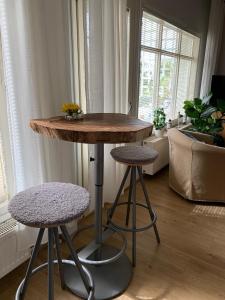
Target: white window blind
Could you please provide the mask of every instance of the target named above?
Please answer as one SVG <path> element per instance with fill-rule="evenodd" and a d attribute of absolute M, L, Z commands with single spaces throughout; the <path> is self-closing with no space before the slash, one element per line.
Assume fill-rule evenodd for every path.
<path fill-rule="evenodd" d="M 183 102 L 188 98 L 190 99 L 194 97 L 195 82 L 199 47 L 199 38 L 172 25 L 146 12 L 143 12 L 142 25 L 141 45 L 140 78 L 139 107 L 139 118 L 147 121 L 152 122 L 154 109 L 158 107 L 163 107 L 168 119 L 176 119 L 178 112 L 183 113 Z"/>

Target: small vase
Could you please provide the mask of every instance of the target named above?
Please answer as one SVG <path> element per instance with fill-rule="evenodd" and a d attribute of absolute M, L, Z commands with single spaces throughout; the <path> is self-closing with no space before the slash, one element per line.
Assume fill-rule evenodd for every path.
<path fill-rule="evenodd" d="M 78 113 L 80 114 L 74 113 L 72 115 L 70 114 L 65 115 L 65 119 L 68 120 L 78 120 L 83 119 L 83 113 Z"/>
<path fill-rule="evenodd" d="M 73 118 L 74 120 L 78 120 L 83 119 L 83 113 L 81 112 L 82 113 L 77 114 L 79 113 L 75 113 L 73 114 Z"/>
<path fill-rule="evenodd" d="M 73 115 L 69 114 L 67 114 L 66 116 L 65 114 L 65 119 L 68 120 L 73 120 Z"/>
<path fill-rule="evenodd" d="M 161 128 L 163 129 L 155 129 L 155 130 L 154 133 L 155 131 L 155 136 L 161 138 L 162 138 L 164 134 L 165 128 Z"/>

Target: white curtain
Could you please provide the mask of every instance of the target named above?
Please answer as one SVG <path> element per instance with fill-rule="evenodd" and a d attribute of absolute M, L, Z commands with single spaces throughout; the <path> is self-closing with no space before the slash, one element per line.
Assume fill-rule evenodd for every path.
<path fill-rule="evenodd" d="M 6 150 L 11 153 L 14 178 L 9 178 L 10 182 L 14 182 L 11 195 L 28 187 L 48 181 L 76 182 L 76 165 L 73 144 L 61 141 L 49 139 L 34 133 L 29 127 L 29 120 L 33 118 L 43 118 L 60 114 L 61 103 L 71 101 L 70 65 L 68 23 L 68 0 L 0 0 L 0 18 L 6 91 L 10 149 Z M 34 231 L 20 226 L 18 234 L 18 248 L 27 247 L 33 240 Z"/>
<path fill-rule="evenodd" d="M 88 112 L 87 111 L 86 91 L 85 70 L 85 32 L 84 22 L 85 16 L 85 11 L 84 9 L 85 5 L 85 1 L 81 0 L 70 0 L 70 27 L 72 52 L 71 63 L 71 76 L 73 84 L 72 87 L 73 93 L 73 101 L 80 104 L 84 113 Z M 88 188 L 88 170 L 89 166 L 88 151 L 88 144 L 77 144 L 77 161 L 79 162 L 78 175 L 78 183 L 84 187 Z"/>
<path fill-rule="evenodd" d="M 92 113 L 96 112 L 113 113 L 128 113 L 128 98 L 127 94 L 128 74 L 128 16 L 126 0 L 86 0 L 86 60 L 87 64 L 86 68 L 87 104 L 87 111 Z M 124 168 L 120 165 L 115 163 L 110 156 L 110 150 L 116 145 L 105 145 L 105 167 L 104 190 L 104 198 L 107 203 L 113 201 L 123 174 Z M 91 167 L 90 176 L 90 188 L 93 192 L 93 167 Z M 91 146 L 90 155 L 94 156 L 93 149 Z"/>
<path fill-rule="evenodd" d="M 217 61 L 220 49 L 221 44 L 221 40 L 223 28 L 225 5 L 223 0 L 211 0 L 211 8 L 210 13 L 208 30 L 206 46 L 204 63 L 200 95 L 202 97 L 206 96 L 210 91 L 211 87 L 211 83 L 212 77 L 215 73 Z"/>

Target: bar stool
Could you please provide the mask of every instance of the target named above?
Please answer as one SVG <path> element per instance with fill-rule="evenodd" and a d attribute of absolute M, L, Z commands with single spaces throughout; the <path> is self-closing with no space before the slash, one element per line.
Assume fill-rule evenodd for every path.
<path fill-rule="evenodd" d="M 114 160 L 120 163 L 128 165 L 128 166 L 122 181 L 115 200 L 112 207 L 108 213 L 108 219 L 107 224 L 109 224 L 112 228 L 116 228 L 123 231 L 132 232 L 132 258 L 133 266 L 137 265 L 136 264 L 136 233 L 142 231 L 146 230 L 153 226 L 156 237 L 157 242 L 160 243 L 160 239 L 156 224 L 157 216 L 151 205 L 146 187 L 144 181 L 142 171 L 142 166 L 154 162 L 158 156 L 158 152 L 153 149 L 147 147 L 139 146 L 124 146 L 115 148 L 110 152 Z M 126 224 L 127 227 L 129 223 L 130 209 L 132 204 L 132 228 L 124 227 L 120 226 L 112 221 L 113 216 L 116 208 L 121 205 L 127 205 Z M 139 228 L 136 227 L 136 206 L 142 207 L 148 210 L 151 220 L 149 224 L 143 227 Z M 136 172 L 138 172 L 139 177 L 142 188 L 144 193 L 146 204 L 140 203 L 136 201 Z M 131 170 L 130 185 L 129 190 L 128 201 L 118 203 L 119 199 L 124 187 L 125 182 Z"/>
<path fill-rule="evenodd" d="M 53 281 L 54 264 L 58 264 L 61 283 L 61 287 L 65 289 L 63 264 L 69 264 L 74 266 L 74 271 L 78 271 L 80 278 L 85 288 L 86 292 L 85 299 L 93 299 L 94 293 L 94 287 L 93 280 L 89 272 L 81 263 L 76 252 L 73 247 L 72 242 L 65 225 L 71 221 L 80 217 L 85 212 L 89 205 L 89 194 L 84 188 L 68 183 L 51 182 L 36 186 L 19 193 L 13 197 L 9 204 L 8 210 L 13 218 L 24 225 L 39 228 L 39 232 L 28 266 L 25 277 L 20 284 L 16 293 L 15 300 L 23 300 L 30 280 L 31 276 L 48 265 L 48 300 L 54 300 L 54 279 Z M 39 250 L 45 229 L 48 231 L 48 261 L 33 270 L 33 265 Z M 61 259 L 59 237 L 58 229 L 60 228 L 71 254 L 72 260 Z M 55 261 L 53 252 L 54 244 L 57 258 Z M 84 295 L 77 295 L 83 297 Z"/>

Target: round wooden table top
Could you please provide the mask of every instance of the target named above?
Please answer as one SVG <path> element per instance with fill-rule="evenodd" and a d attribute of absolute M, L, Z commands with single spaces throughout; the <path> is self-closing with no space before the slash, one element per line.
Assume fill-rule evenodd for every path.
<path fill-rule="evenodd" d="M 106 113 L 94 113 L 92 114 L 85 114 L 83 120 L 67 120 L 62 116 L 45 119 L 35 119 L 30 121 L 30 126 L 34 131 L 49 137 L 55 138 L 67 141 L 92 144 L 101 143 L 107 143 L 111 144 L 116 143 L 126 143 L 139 141 L 150 136 L 152 132 L 153 125 L 126 114 Z"/>

